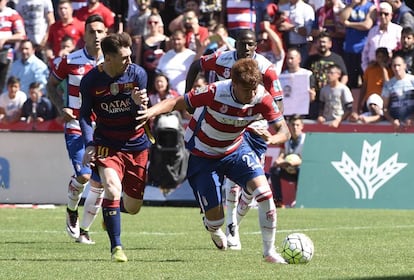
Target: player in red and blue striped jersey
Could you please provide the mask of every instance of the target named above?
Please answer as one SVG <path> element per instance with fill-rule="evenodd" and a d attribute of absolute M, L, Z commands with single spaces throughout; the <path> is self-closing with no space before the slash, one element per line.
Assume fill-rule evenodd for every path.
<path fill-rule="evenodd" d="M 102 40 L 101 45 L 104 56 L 104 63 L 96 67 L 87 73 L 81 81 L 80 88 L 82 99 L 82 105 L 80 111 L 80 123 L 86 149 L 83 163 L 95 166 L 105 190 L 102 206 L 104 221 L 111 245 L 112 260 L 119 262 L 127 261 L 121 242 L 121 226 L 120 215 L 122 194 L 124 210 L 131 214 L 137 214 L 143 202 L 148 156 L 148 150 L 150 143 L 144 128 L 135 129 L 138 124 L 136 120 L 137 112 L 143 105 L 134 101 L 133 96 L 139 93 L 145 95 L 147 104 L 148 99 L 146 95 L 147 75 L 143 68 L 131 62 L 131 37 L 126 33 L 109 34 Z M 96 116 L 96 127 L 94 131 L 90 116 L 93 111 Z"/>
<path fill-rule="evenodd" d="M 263 256 L 267 262 L 276 263 L 286 263 L 282 257 L 277 253 L 274 246 L 276 229 L 276 209 L 273 199 L 272 193 L 259 158 L 242 135 L 251 122 L 264 118 L 277 133 L 272 134 L 266 129 L 259 129 L 255 132 L 259 135 L 269 144 L 281 144 L 288 140 L 291 135 L 283 117 L 271 95 L 260 85 L 262 77 L 256 62 L 248 57 L 237 61 L 231 69 L 231 79 L 214 83 L 208 86 L 191 91 L 183 96 L 165 100 L 146 110 L 141 110 L 142 116 L 138 119 L 148 119 L 167 112 L 186 109 L 194 113 L 186 130 L 185 139 L 187 147 L 191 153 L 188 165 L 187 178 L 204 215 L 204 224 L 216 246 L 223 251 L 227 248 L 227 239 L 221 228 L 224 222 L 224 214 L 221 193 L 221 180 L 224 175 L 243 187 L 243 192 L 252 194 L 258 203 L 259 219 L 262 234 L 263 248 Z M 239 207 L 237 220 L 239 224 L 245 213 L 245 209 Z"/>

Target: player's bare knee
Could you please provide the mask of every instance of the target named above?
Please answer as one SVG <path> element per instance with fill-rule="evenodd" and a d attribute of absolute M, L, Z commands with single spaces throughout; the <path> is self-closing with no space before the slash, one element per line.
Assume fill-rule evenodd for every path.
<path fill-rule="evenodd" d="M 143 201 L 135 201 L 132 203 L 128 203 L 124 198 L 124 207 L 128 214 L 135 215 L 139 213 L 141 209 L 141 207 L 143 203 Z"/>
<path fill-rule="evenodd" d="M 77 175 L 76 180 L 81 184 L 86 184 L 90 179 L 90 174 L 83 174 L 78 176 Z"/>
<path fill-rule="evenodd" d="M 125 208 L 128 213 L 128 214 L 133 215 L 135 215 L 139 213 L 141 208 L 140 206 L 138 207 L 125 207 Z"/>

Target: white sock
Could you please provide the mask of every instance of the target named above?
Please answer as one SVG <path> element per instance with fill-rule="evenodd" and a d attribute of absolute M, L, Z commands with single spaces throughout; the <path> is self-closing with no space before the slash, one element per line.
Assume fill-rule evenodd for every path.
<path fill-rule="evenodd" d="M 77 181 L 76 178 L 72 178 L 68 186 L 68 202 L 67 206 L 70 210 L 74 211 L 77 210 L 80 201 L 86 184 L 82 184 Z"/>
<path fill-rule="evenodd" d="M 101 207 L 104 193 L 104 189 L 102 188 L 98 188 L 90 186 L 84 205 L 84 211 L 83 216 L 80 227 L 84 230 L 88 231 L 90 227 L 96 218 L 99 211 Z"/>
<path fill-rule="evenodd" d="M 259 187 L 253 192 L 253 196 L 254 196 L 258 204 L 259 220 L 262 236 L 263 244 L 263 253 L 265 257 L 275 251 L 274 245 L 276 232 L 276 225 L 277 221 L 276 208 L 273 199 L 272 193 L 270 188 L 268 185 Z"/>
<path fill-rule="evenodd" d="M 246 215 L 250 208 L 250 206 L 249 206 L 253 198 L 253 195 L 248 194 L 244 189 L 242 189 L 242 193 L 237 207 L 236 220 L 237 218 L 237 224 L 238 226 L 245 215 Z"/>
<path fill-rule="evenodd" d="M 235 224 L 236 226 L 237 222 L 237 218 L 236 215 L 237 211 L 237 207 L 239 198 L 240 191 L 240 187 L 237 185 L 232 181 L 228 179 L 226 179 L 224 185 L 224 186 L 226 193 L 226 208 L 227 206 L 226 215 L 226 225 Z"/>

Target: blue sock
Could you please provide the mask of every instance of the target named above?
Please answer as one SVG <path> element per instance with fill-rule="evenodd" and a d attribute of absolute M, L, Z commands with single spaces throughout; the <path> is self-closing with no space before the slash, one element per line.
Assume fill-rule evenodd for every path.
<path fill-rule="evenodd" d="M 127 213 L 129 212 L 125 209 L 123 201 L 123 199 L 121 196 L 120 203 L 120 211 L 123 213 Z"/>
<path fill-rule="evenodd" d="M 118 207 L 103 207 L 102 209 L 104 222 L 106 227 L 107 232 L 110 239 L 111 245 L 111 250 L 117 246 L 122 246 L 120 238 L 121 230 L 121 221 L 120 208 Z"/>

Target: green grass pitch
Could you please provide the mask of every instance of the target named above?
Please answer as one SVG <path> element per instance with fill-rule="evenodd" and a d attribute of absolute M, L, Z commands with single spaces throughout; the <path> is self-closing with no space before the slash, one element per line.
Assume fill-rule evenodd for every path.
<path fill-rule="evenodd" d="M 410 210 L 311 209 L 278 209 L 278 228 L 276 245 L 280 246 L 283 239 L 287 234 L 294 232 L 303 232 L 313 240 L 315 247 L 315 255 L 310 263 L 303 265 L 278 265 L 265 263 L 261 256 L 261 242 L 256 209 L 251 210 L 241 224 L 240 232 L 242 244 L 242 251 L 218 251 L 211 241 L 209 235 L 203 226 L 198 208 L 144 206 L 139 214 L 134 216 L 122 215 L 122 239 L 129 261 L 125 263 L 114 263 L 110 262 L 109 242 L 106 234 L 101 227 L 101 214 L 91 229 L 91 236 L 96 241 L 96 245 L 84 245 L 76 243 L 65 234 L 65 208 L 60 206 L 54 209 L 0 209 L 0 279 L 149 279 L 326 279 L 392 279 L 397 280 L 414 279 L 414 212 Z"/>

